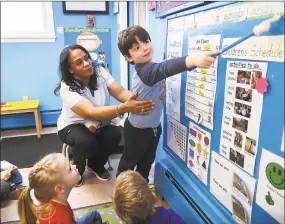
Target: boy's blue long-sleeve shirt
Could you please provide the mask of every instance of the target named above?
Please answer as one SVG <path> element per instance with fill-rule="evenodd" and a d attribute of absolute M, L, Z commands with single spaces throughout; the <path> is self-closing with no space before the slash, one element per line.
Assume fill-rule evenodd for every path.
<path fill-rule="evenodd" d="M 186 57 L 182 57 L 178 58 L 172 59 L 159 63 L 150 62 L 143 64 L 135 64 L 135 70 L 132 81 L 132 87 L 131 91 L 135 93 L 136 91 L 138 94 L 136 100 L 153 100 L 155 103 L 154 107 L 150 114 L 146 115 L 139 115 L 131 113 L 128 118 L 132 126 L 139 128 L 154 128 L 158 127 L 160 123 L 160 119 L 166 97 L 166 93 L 165 78 L 178 74 L 187 70 L 185 63 Z"/>

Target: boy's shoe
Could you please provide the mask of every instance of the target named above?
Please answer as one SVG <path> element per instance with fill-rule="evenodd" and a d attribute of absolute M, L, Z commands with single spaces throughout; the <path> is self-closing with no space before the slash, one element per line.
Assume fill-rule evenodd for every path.
<path fill-rule="evenodd" d="M 81 179 L 75 186 L 75 187 L 79 187 L 83 185 L 83 178 L 81 178 Z"/>
<path fill-rule="evenodd" d="M 109 181 L 111 178 L 111 176 L 109 172 L 104 168 L 105 169 L 101 172 L 100 173 L 96 172 L 89 167 L 87 165 L 87 170 L 95 175 L 99 180 L 104 181 Z"/>

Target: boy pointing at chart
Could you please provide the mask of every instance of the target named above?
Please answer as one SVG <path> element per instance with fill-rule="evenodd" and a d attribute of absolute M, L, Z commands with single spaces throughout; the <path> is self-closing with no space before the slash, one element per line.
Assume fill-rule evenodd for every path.
<path fill-rule="evenodd" d="M 139 100 L 154 100 L 155 104 L 151 113 L 147 115 L 138 115 L 131 113 L 125 122 L 124 126 L 125 148 L 119 164 L 117 175 L 126 170 L 133 170 L 135 166 L 137 171 L 148 181 L 149 172 L 152 164 L 154 161 L 157 147 L 161 133 L 161 128 L 160 119 L 165 101 L 165 94 L 166 90 L 164 80 L 168 77 L 184 72 L 193 67 L 208 68 L 217 60 L 213 56 L 221 53 L 221 51 L 207 51 L 194 53 L 190 55 L 164 61 L 160 63 L 156 63 L 152 62 L 153 53 L 153 49 L 150 36 L 146 30 L 139 26 L 132 26 L 120 32 L 118 40 L 118 46 L 122 54 L 128 62 L 135 65 L 135 72 L 132 79 L 132 92 L 137 92 Z"/>

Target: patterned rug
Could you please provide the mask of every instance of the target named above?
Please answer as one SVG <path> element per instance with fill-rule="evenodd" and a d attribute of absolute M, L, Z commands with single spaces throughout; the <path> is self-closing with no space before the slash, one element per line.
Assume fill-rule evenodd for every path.
<path fill-rule="evenodd" d="M 92 210 L 96 210 L 101 214 L 102 220 L 108 223 L 109 224 L 123 224 L 123 223 L 117 216 L 115 212 L 114 207 L 112 203 L 104 203 L 104 204 L 89 206 L 84 207 L 76 209 L 73 210 L 76 217 L 80 218 L 82 216 Z"/>
<path fill-rule="evenodd" d="M 87 206 L 86 207 L 78 208 L 73 210 L 74 212 L 75 217 L 81 217 L 88 212 L 92 210 L 96 210 L 101 214 L 102 218 L 102 220 L 108 223 L 109 224 L 123 224 L 123 223 L 116 215 L 113 204 L 111 203 L 103 203 L 103 204 Z M 15 221 L 11 222 L 4 222 L 6 223 L 21 224 L 21 222 L 19 221 Z"/>

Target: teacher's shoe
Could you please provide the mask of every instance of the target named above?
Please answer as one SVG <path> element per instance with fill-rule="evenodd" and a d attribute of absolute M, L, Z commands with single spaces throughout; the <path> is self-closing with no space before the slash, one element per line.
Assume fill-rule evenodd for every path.
<path fill-rule="evenodd" d="M 104 168 L 103 169 L 101 172 L 96 172 L 89 167 L 87 165 L 87 170 L 95 175 L 99 180 L 104 181 L 109 181 L 111 178 L 111 176 L 109 172 Z"/>

